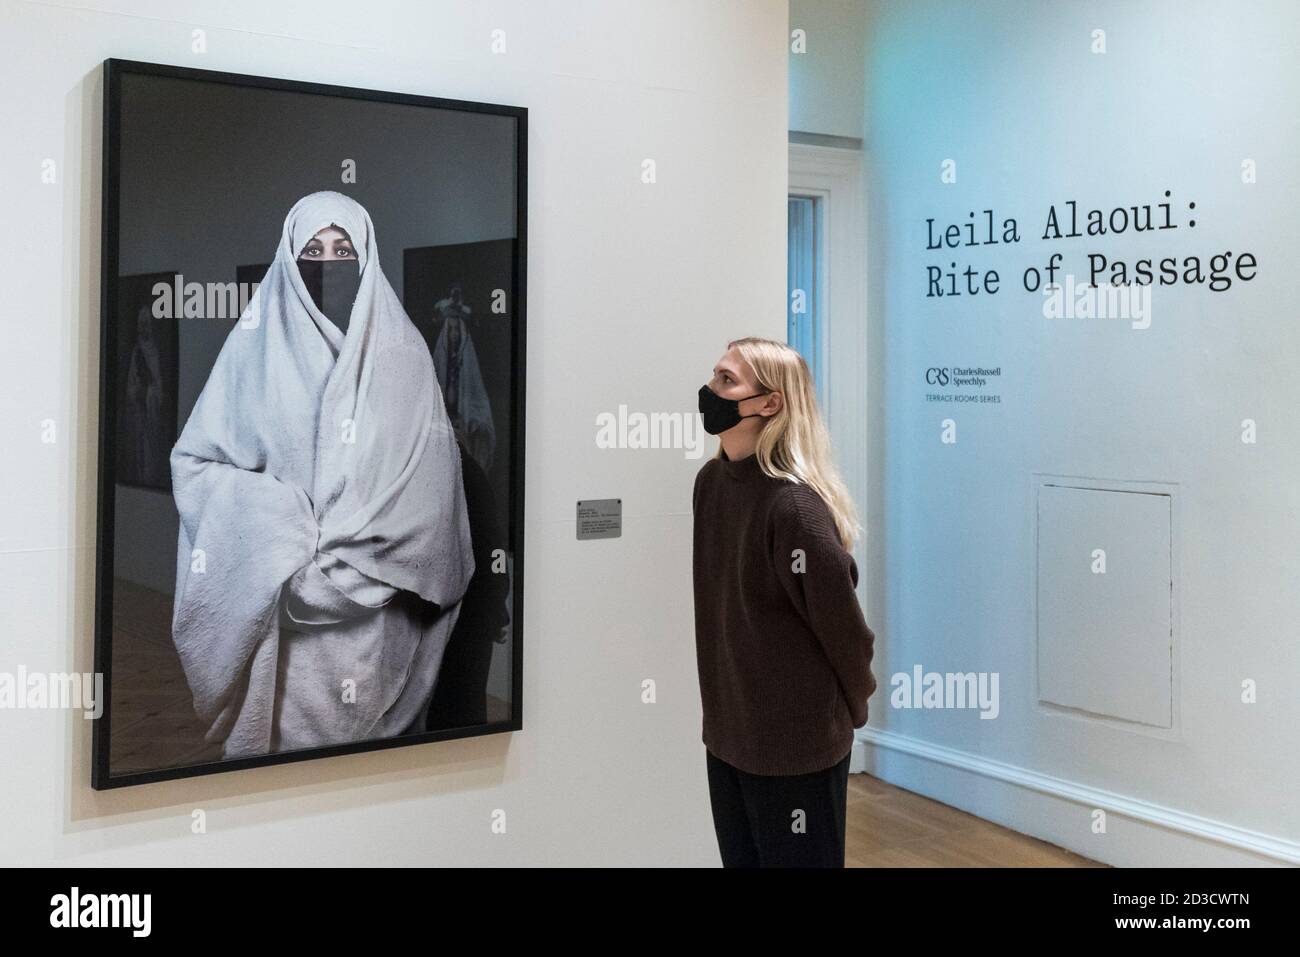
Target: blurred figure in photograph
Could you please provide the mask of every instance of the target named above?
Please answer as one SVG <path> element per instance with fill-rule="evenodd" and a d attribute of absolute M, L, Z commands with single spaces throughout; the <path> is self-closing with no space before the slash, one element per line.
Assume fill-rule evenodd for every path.
<path fill-rule="evenodd" d="M 434 314 L 441 322 L 441 328 L 433 350 L 433 360 L 438 379 L 442 386 L 448 415 L 456 428 L 461 432 L 470 453 L 485 471 L 490 470 L 495 448 L 495 432 L 489 398 L 482 377 L 469 326 L 470 308 L 463 300 L 461 284 L 454 282 L 447 297 L 435 303 Z"/>
<path fill-rule="evenodd" d="M 127 435 L 127 475 L 140 484 L 156 487 L 165 487 L 167 482 L 167 450 L 162 436 L 163 430 L 162 414 L 163 388 L 160 349 L 153 332 L 153 319 L 149 305 L 140 306 L 136 319 L 136 335 L 128 363 L 126 383 Z"/>

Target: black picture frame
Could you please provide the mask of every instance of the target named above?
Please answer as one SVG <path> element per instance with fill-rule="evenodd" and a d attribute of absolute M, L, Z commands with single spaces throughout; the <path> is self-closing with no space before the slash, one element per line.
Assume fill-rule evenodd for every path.
<path fill-rule="evenodd" d="M 523 663 L 524 503 L 527 294 L 527 108 L 207 70 L 111 58 L 103 62 L 102 243 L 101 249 L 99 470 L 98 475 L 94 668 L 103 676 L 103 709 L 92 734 L 92 788 L 101 790 L 491 734 L 518 731 L 523 729 Z M 391 737 L 115 774 L 111 773 L 110 754 L 113 714 L 113 661 L 115 502 L 117 476 L 119 331 L 122 114 L 122 81 L 132 75 L 197 81 L 382 103 L 497 115 L 515 122 L 515 225 L 511 321 L 514 325 L 509 404 L 509 492 L 505 512 L 509 518 L 509 549 L 514 565 L 509 592 L 511 657 L 509 718 L 468 727 L 451 727 Z"/>

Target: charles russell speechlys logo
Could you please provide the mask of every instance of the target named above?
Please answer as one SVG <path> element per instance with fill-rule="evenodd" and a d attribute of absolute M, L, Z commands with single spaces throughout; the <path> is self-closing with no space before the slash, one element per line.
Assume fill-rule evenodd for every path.
<path fill-rule="evenodd" d="M 997 404 L 1001 402 L 1000 394 L 988 391 L 991 382 L 1000 382 L 1001 367 L 963 366 L 939 366 L 925 369 L 926 401 L 949 403 L 984 403 Z"/>
<path fill-rule="evenodd" d="M 991 377 L 1000 377 L 1000 366 L 992 368 L 978 367 L 929 367 L 925 373 L 926 385 L 946 386 L 951 384 L 957 387 L 983 387 Z"/>

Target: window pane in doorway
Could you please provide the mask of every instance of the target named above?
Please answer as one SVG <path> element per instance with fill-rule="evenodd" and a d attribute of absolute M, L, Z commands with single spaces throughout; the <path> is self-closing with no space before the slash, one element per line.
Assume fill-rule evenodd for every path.
<path fill-rule="evenodd" d="M 788 254 L 787 343 L 803 356 L 814 378 L 819 405 L 825 410 L 825 332 L 823 275 L 824 247 L 822 223 L 822 201 L 819 197 L 790 195 L 788 199 Z"/>

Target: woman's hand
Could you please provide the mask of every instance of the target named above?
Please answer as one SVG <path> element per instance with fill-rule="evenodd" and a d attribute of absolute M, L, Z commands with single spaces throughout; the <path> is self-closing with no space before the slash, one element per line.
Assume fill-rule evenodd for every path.
<path fill-rule="evenodd" d="M 318 553 L 311 562 L 298 570 L 283 586 L 279 608 L 280 625 L 291 630 L 305 631 L 374 614 L 391 600 L 398 590 L 369 577 L 331 556 Z"/>

